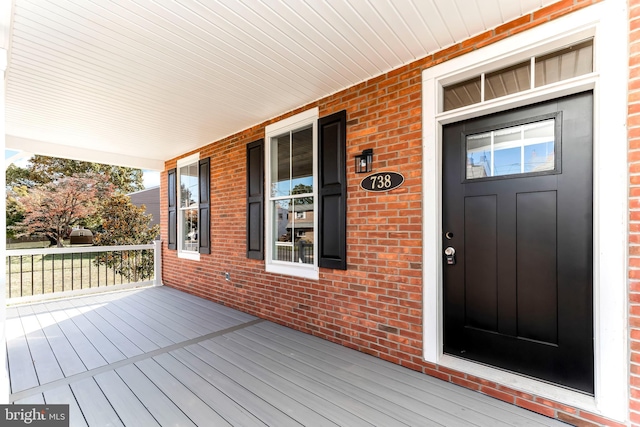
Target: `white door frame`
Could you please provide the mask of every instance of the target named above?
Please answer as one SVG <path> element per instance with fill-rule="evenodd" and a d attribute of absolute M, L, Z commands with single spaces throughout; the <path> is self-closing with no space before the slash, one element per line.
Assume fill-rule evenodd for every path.
<path fill-rule="evenodd" d="M 586 8 L 423 71 L 423 246 L 424 360 L 492 381 L 522 391 L 623 421 L 628 418 L 628 329 L 627 301 L 628 227 L 627 120 L 628 20 L 626 0 L 609 0 Z M 580 92 L 586 90 L 594 90 L 594 269 L 595 397 L 568 390 L 564 388 L 443 354 L 442 301 L 442 236 L 441 221 L 442 199 L 442 125 Z M 506 66 L 590 37 L 594 37 L 594 73 L 448 112 L 441 112 L 443 85 Z"/>

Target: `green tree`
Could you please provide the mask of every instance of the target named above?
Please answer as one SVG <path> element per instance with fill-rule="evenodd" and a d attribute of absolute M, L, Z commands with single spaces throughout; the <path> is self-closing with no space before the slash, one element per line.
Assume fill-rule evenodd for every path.
<path fill-rule="evenodd" d="M 30 187 L 34 184 L 31 179 L 31 175 L 30 171 L 26 168 L 20 167 L 10 163 L 6 170 L 6 184 L 7 188 L 22 187 Z"/>
<path fill-rule="evenodd" d="M 116 194 L 102 202 L 97 214 L 102 218 L 101 230 L 95 235 L 94 244 L 104 246 L 150 244 L 159 235 L 160 229 L 159 225 L 150 226 L 152 216 L 145 214 L 145 206 L 138 207 L 131 202 L 130 197 L 122 194 Z M 153 251 L 129 251 L 118 253 L 106 253 L 97 257 L 95 261 L 98 265 L 102 264 L 114 269 L 118 273 L 130 280 L 136 282 L 151 278 L 154 274 L 153 263 Z"/>
<path fill-rule="evenodd" d="M 125 194 L 144 189 L 142 170 L 126 167 L 81 161 L 37 155 L 35 155 L 29 161 L 27 168 L 29 174 L 28 178 L 36 184 L 44 184 L 65 177 L 83 174 L 96 174 L 105 176 L 114 187 L 118 191 Z"/>
<path fill-rule="evenodd" d="M 29 177 L 30 177 L 29 171 L 25 168 L 19 167 L 11 163 L 6 170 L 6 187 L 7 191 L 6 198 L 6 214 L 7 238 L 13 238 L 17 237 L 16 233 L 17 231 L 16 227 L 24 218 L 24 210 L 18 201 L 18 197 L 25 196 L 27 192 L 28 187 L 32 186 L 33 184 Z"/>
<path fill-rule="evenodd" d="M 92 177 L 96 178 L 97 191 L 101 194 L 101 198 L 108 197 L 114 191 L 124 194 L 144 189 L 142 170 L 139 169 L 44 156 L 34 155 L 25 168 L 14 165 L 10 165 L 7 169 L 6 174 L 7 195 L 6 202 L 7 209 L 6 216 L 8 237 L 15 237 L 32 232 L 48 236 L 54 243 L 61 244 L 61 241 L 50 232 L 39 231 L 35 232 L 33 227 L 26 226 L 24 205 L 20 203 L 20 199 L 25 196 L 27 191 L 41 186 L 46 191 L 56 187 L 57 183 L 68 177 Z M 82 218 L 73 217 L 73 225 L 81 225 L 93 230 L 100 228 L 101 220 L 98 211 L 94 209 L 92 213 L 88 213 Z M 31 213 L 29 221 L 34 220 Z M 34 205 L 30 207 L 37 210 Z"/>
<path fill-rule="evenodd" d="M 292 190 L 292 195 L 305 194 L 313 192 L 312 186 L 303 184 L 297 184 Z M 296 199 L 295 205 L 306 205 L 313 204 L 313 197 L 304 197 Z"/>
<path fill-rule="evenodd" d="M 17 229 L 19 228 L 19 224 L 24 220 L 24 209 L 18 200 L 18 198 L 27 194 L 27 187 L 22 186 L 7 190 L 6 209 L 7 238 L 11 239 L 17 237 Z"/>

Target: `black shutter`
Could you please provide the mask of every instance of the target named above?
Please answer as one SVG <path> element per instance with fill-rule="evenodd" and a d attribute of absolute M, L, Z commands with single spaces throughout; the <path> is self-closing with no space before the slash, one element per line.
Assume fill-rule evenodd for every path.
<path fill-rule="evenodd" d="M 176 184 L 177 172 L 175 168 L 169 170 L 167 176 L 168 206 L 168 249 L 173 250 L 177 250 L 177 188 Z"/>
<path fill-rule="evenodd" d="M 198 240 L 199 242 L 199 253 L 204 254 L 211 254 L 210 235 L 210 158 L 208 157 L 199 161 L 199 232 Z"/>
<path fill-rule="evenodd" d="M 246 234 L 247 258 L 260 260 L 264 259 L 264 140 L 261 139 L 247 144 L 247 191 Z"/>
<path fill-rule="evenodd" d="M 319 252 L 318 264 L 320 267 L 347 270 L 346 255 L 346 138 L 346 110 L 344 110 L 318 120 L 318 154 L 319 188 L 318 196 Z"/>

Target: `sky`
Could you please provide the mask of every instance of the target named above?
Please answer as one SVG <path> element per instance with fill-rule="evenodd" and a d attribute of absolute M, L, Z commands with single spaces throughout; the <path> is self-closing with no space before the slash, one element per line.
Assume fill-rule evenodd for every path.
<path fill-rule="evenodd" d="M 157 171 L 143 170 L 143 183 L 146 189 L 147 188 L 155 187 L 160 185 L 160 172 Z M 32 156 L 28 155 L 19 159 L 14 162 L 17 166 L 21 167 L 25 167 L 28 162 L 28 159 Z M 5 160 L 6 160 L 18 154 L 18 151 L 10 150 L 5 150 Z"/>

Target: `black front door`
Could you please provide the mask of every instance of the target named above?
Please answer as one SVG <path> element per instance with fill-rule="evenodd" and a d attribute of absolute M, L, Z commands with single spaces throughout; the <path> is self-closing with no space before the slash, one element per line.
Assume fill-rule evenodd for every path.
<path fill-rule="evenodd" d="M 594 392 L 592 286 L 592 92 L 567 97 L 445 126 L 443 132 L 443 253 L 449 246 L 456 251 L 452 257 L 444 257 L 444 352 L 591 394 Z"/>

